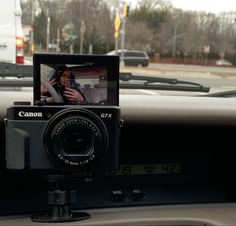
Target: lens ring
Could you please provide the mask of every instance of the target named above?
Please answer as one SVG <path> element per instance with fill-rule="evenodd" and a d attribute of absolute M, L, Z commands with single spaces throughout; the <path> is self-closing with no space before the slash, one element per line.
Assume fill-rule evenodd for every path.
<path fill-rule="evenodd" d="M 73 109 L 69 108 L 61 111 L 54 115 L 49 121 L 46 127 L 44 134 L 44 145 L 50 159 L 54 163 L 59 167 L 67 168 L 71 170 L 75 169 L 80 168 L 89 164 L 96 164 L 96 162 L 100 161 L 104 155 L 108 146 L 108 135 L 107 130 L 104 124 L 100 118 L 94 113 L 86 109 Z M 81 131 L 87 131 L 87 133 L 91 135 L 92 138 L 89 140 L 94 143 L 87 146 L 88 150 L 79 150 L 77 154 L 75 150 L 71 150 L 63 148 L 62 149 L 63 137 L 68 131 L 75 131 L 79 133 L 78 137 L 78 141 L 74 141 L 75 145 L 83 145 L 87 142 L 81 136 Z"/>
<path fill-rule="evenodd" d="M 51 138 L 53 145 L 51 148 L 51 154 L 60 159 L 60 161 L 73 166 L 77 165 L 80 166 L 90 163 L 90 162 L 95 160 L 96 157 L 101 153 L 100 146 L 100 141 L 102 140 L 100 131 L 99 130 L 94 123 L 93 123 L 89 120 L 83 117 L 74 116 L 72 117 L 70 116 L 61 121 L 54 127 L 52 132 L 51 134 Z M 88 129 L 90 134 L 94 137 L 94 141 L 95 140 L 93 144 L 88 144 L 90 150 L 86 150 L 87 154 L 80 154 L 81 151 L 77 150 L 79 154 L 70 155 L 72 154 L 65 154 L 65 148 L 64 148 L 60 145 L 61 141 L 62 138 L 63 140 L 63 131 L 69 128 L 70 130 L 72 126 L 75 126 L 80 129 Z M 100 152 L 98 154 L 98 148 Z"/>

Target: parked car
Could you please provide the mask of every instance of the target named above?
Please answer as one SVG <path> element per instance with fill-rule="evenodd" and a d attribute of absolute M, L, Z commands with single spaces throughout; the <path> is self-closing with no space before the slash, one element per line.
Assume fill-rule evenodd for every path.
<path fill-rule="evenodd" d="M 145 51 L 133 50 L 124 50 L 124 64 L 127 66 L 140 66 L 145 67 L 149 65 L 149 58 L 146 52 Z M 115 55 L 116 53 L 116 51 L 114 50 L 106 54 L 111 55 Z M 119 55 L 121 60 L 122 50 L 117 50 L 117 54 Z"/>
<path fill-rule="evenodd" d="M 216 63 L 217 66 L 232 66 L 232 63 L 229 61 L 225 59 L 219 59 L 221 60 L 217 60 Z"/>

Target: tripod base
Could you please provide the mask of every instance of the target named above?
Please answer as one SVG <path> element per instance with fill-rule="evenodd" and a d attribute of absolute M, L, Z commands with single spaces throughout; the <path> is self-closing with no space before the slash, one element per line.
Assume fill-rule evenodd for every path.
<path fill-rule="evenodd" d="M 90 215 L 84 212 L 79 212 L 71 211 L 71 204 L 76 203 L 76 190 L 68 191 L 63 189 L 64 177 L 65 176 L 59 175 L 49 175 L 47 178 L 48 182 L 52 189 L 48 191 L 48 212 L 41 213 L 33 216 L 32 215 L 31 220 L 34 222 L 49 222 L 47 223 L 54 222 L 67 222 L 84 220 L 90 218 Z"/>
<path fill-rule="evenodd" d="M 88 213 L 82 212 L 71 212 L 69 216 L 61 217 L 53 217 L 47 214 L 47 213 L 39 215 L 35 215 L 31 217 L 31 220 L 34 222 L 43 222 L 47 223 L 54 222 L 69 222 L 76 221 L 85 220 L 90 218 L 90 215 Z"/>

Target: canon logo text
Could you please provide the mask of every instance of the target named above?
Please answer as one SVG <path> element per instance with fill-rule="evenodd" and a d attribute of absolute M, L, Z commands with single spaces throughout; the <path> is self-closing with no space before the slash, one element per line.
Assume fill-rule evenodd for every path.
<path fill-rule="evenodd" d="M 17 114 L 21 117 L 33 117 L 31 118 L 43 117 L 42 112 L 27 112 L 21 111 Z"/>

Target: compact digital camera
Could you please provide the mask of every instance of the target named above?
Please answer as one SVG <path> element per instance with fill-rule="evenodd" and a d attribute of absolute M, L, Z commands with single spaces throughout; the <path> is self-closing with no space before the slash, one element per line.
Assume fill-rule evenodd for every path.
<path fill-rule="evenodd" d="M 5 121 L 6 127 L 6 164 L 8 169 L 23 170 L 49 170 L 51 169 L 73 171 L 85 167 L 90 167 L 104 171 L 115 171 L 118 167 L 118 151 L 119 141 L 120 119 L 120 108 L 113 106 L 75 106 L 71 107 L 65 106 L 39 106 L 18 105 L 7 108 L 7 117 Z"/>
<path fill-rule="evenodd" d="M 119 132 L 120 128 L 119 89 L 119 57 L 115 56 L 99 55 L 48 54 L 34 54 L 33 58 L 34 78 L 34 105 L 30 105 L 19 103 L 7 109 L 6 128 L 6 165 L 8 169 L 19 170 L 60 170 L 75 171 L 82 168 L 90 169 L 100 171 L 114 171 L 118 169 Z M 51 101 L 45 101 L 45 97 Z M 69 82 L 73 81 L 73 86 Z M 103 85 L 101 85 L 101 76 Z"/>

